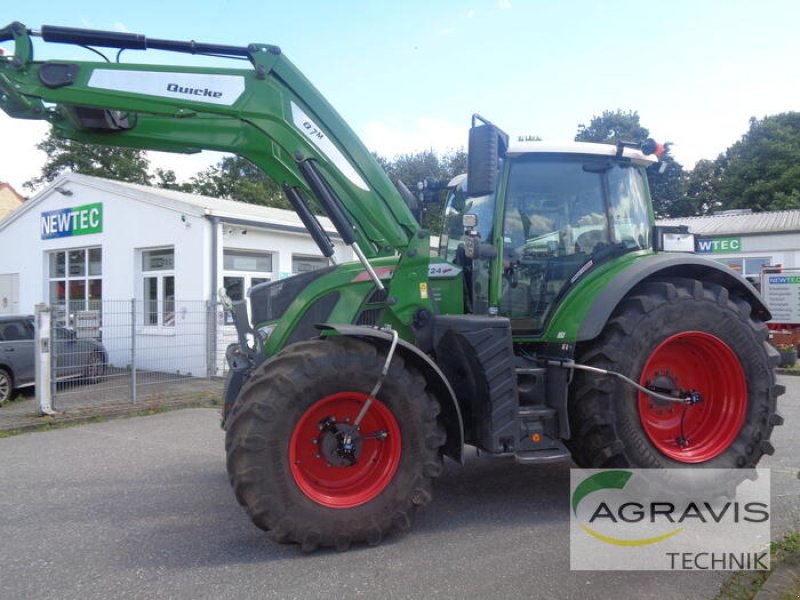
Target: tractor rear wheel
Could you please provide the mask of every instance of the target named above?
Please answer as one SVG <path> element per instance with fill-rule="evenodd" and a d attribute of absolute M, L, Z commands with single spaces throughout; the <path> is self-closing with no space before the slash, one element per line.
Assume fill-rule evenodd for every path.
<path fill-rule="evenodd" d="M 774 451 L 768 440 L 774 425 L 782 421 L 775 413 L 777 397 L 784 389 L 776 383 L 774 369 L 779 357 L 769 344 L 766 325 L 752 317 L 750 304 L 716 284 L 689 279 L 673 278 L 640 285 L 621 303 L 597 339 L 578 348 L 577 363 L 622 373 L 644 386 L 668 395 L 698 394 L 699 403 L 686 405 L 656 400 L 617 379 L 576 370 L 570 396 L 571 445 L 576 463 L 586 467 L 660 468 L 699 465 L 718 468 L 755 467 L 763 454 Z"/>
<path fill-rule="evenodd" d="M 432 479 L 441 472 L 441 451 L 446 435 L 437 422 L 439 404 L 426 388 L 425 378 L 396 355 L 381 389 L 357 429 L 352 425 L 377 381 L 385 360 L 385 350 L 360 340 L 340 337 L 296 343 L 259 367 L 244 386 L 230 415 L 226 438 L 228 473 L 237 498 L 257 526 L 268 531 L 275 541 L 300 543 L 307 552 L 324 545 L 343 550 L 356 542 L 379 543 L 388 532 L 409 529 L 416 508 L 430 501 Z"/>

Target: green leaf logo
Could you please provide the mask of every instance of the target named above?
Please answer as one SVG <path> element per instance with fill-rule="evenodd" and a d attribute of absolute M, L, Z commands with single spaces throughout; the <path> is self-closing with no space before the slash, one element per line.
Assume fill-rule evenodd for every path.
<path fill-rule="evenodd" d="M 577 508 L 581 501 L 589 495 L 596 492 L 607 489 L 624 489 L 633 474 L 631 471 L 611 470 L 594 474 L 579 484 L 573 492 L 571 502 L 573 513 L 577 519 Z M 683 527 L 659 536 L 637 539 L 621 539 L 604 535 L 581 523 L 581 528 L 590 535 L 603 542 L 618 546 L 645 546 L 665 540 L 683 531 Z"/>

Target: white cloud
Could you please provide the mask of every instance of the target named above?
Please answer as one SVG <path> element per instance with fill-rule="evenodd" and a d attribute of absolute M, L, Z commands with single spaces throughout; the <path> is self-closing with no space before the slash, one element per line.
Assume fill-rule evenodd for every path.
<path fill-rule="evenodd" d="M 510 0 L 499 0 L 498 5 L 499 8 L 504 9 L 511 9 L 512 7 Z"/>
<path fill-rule="evenodd" d="M 412 120 L 396 117 L 389 117 L 379 121 L 373 121 L 367 124 L 361 131 L 361 137 L 367 148 L 386 158 L 392 158 L 400 154 L 413 153 L 432 149 L 440 154 L 466 147 L 467 137 L 467 130 L 463 125 L 456 125 L 444 119 L 428 117 L 423 117 Z"/>
<path fill-rule="evenodd" d="M 126 33 L 130 33 L 130 31 L 126 25 L 124 23 L 120 22 L 115 22 L 113 25 L 114 30 L 119 32 Z"/>
<path fill-rule="evenodd" d="M 466 13 L 467 18 L 473 18 L 476 16 L 477 12 L 475 9 L 471 9 Z"/>
<path fill-rule="evenodd" d="M 26 195 L 31 192 L 23 189 L 22 184 L 26 181 L 34 177 L 40 176 L 46 159 L 46 154 L 35 147 L 45 136 L 49 125 L 43 121 L 18 120 L 10 117 L 0 111 L 0 167 L 0 181 L 5 181 L 11 184 L 19 193 Z"/>
<path fill-rule="evenodd" d="M 29 195 L 30 191 L 21 186 L 24 182 L 40 175 L 48 155 L 34 147 L 47 135 L 48 125 L 45 121 L 37 121 L 14 119 L 0 111 L 0 151 L 0 182 L 9 182 L 20 194 Z M 147 152 L 150 163 L 151 170 L 154 174 L 156 168 L 175 171 L 178 181 L 188 181 L 192 176 L 221 161 L 223 153 L 207 151 L 195 154 L 184 154 L 157 152 Z"/>
<path fill-rule="evenodd" d="M 439 35 L 442 36 L 447 36 L 455 34 L 456 28 L 451 26 L 443 29 L 439 31 Z"/>

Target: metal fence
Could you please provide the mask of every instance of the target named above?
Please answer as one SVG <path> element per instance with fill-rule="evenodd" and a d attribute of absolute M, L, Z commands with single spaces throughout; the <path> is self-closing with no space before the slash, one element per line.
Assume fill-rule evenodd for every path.
<path fill-rule="evenodd" d="M 229 317 L 220 304 L 208 301 L 188 301 L 170 300 L 157 303 L 138 300 L 102 300 L 93 304 L 90 310 L 68 310 L 63 304 L 37 308 L 37 312 L 49 313 L 49 340 L 43 346 L 49 349 L 49 388 L 53 409 L 110 403 L 136 402 L 197 392 L 221 389 L 221 382 L 228 368 L 224 355 L 227 346 L 236 340 L 236 332 Z M 36 387 L 48 384 L 38 373 Z M 42 334 L 37 332 L 37 347 L 42 348 Z M 37 313 L 37 323 L 42 321 Z"/>

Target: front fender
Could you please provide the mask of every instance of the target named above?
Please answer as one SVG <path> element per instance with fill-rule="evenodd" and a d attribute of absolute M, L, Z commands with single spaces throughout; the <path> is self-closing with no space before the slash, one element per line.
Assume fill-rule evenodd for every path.
<path fill-rule="evenodd" d="M 464 431 L 462 418 L 455 394 L 446 377 L 432 359 L 412 344 L 400 338 L 398 342 L 397 351 L 408 361 L 421 371 L 439 400 L 441 407 L 440 420 L 445 428 L 447 437 L 444 449 L 444 454 L 458 463 L 463 463 Z M 363 326 L 331 324 L 317 325 L 324 332 L 334 332 L 340 335 L 365 338 L 378 341 L 383 344 L 390 344 L 393 336 L 389 332 L 379 329 Z"/>

